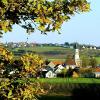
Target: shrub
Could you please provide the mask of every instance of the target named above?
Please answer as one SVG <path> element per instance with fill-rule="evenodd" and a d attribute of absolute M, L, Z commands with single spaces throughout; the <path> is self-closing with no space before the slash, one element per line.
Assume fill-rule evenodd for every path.
<path fill-rule="evenodd" d="M 79 72 L 80 76 L 83 77 L 89 77 L 90 78 L 94 77 L 94 73 L 93 75 L 94 69 L 92 68 L 81 68 Z"/>
<path fill-rule="evenodd" d="M 28 76 L 30 73 L 34 75 L 35 74 L 36 74 L 38 70 L 42 67 L 43 61 L 42 57 L 41 57 L 38 55 L 30 54 L 26 54 L 24 55 L 20 58 L 15 60 L 13 57 L 14 57 L 12 53 L 11 53 L 7 50 L 4 48 L 0 48 L 0 71 L 3 70 L 5 71 L 2 74 L 2 79 L 0 79 L 0 100 L 36 100 L 36 99 L 35 95 L 37 94 L 44 93 L 43 88 L 42 90 L 38 82 L 31 82 L 28 77 Z"/>

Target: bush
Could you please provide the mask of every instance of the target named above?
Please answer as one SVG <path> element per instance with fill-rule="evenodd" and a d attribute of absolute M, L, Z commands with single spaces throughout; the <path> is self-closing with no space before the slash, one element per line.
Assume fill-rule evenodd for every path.
<path fill-rule="evenodd" d="M 26 54 L 24 55 L 20 58 L 15 60 L 13 55 L 9 51 L 4 48 L 0 48 L 0 71 L 3 70 L 5 71 L 1 74 L 2 79 L 0 79 L 0 100 L 34 100 L 36 99 L 35 95 L 37 94 L 44 93 L 43 88 L 42 90 L 38 82 L 31 82 L 28 77 L 28 76 L 30 73 L 34 75 L 35 74 L 36 74 L 38 70 L 42 67 L 43 61 L 42 57 L 41 57 L 38 55 L 30 54 Z"/>
<path fill-rule="evenodd" d="M 94 78 L 95 76 L 93 72 L 94 72 L 94 69 L 92 68 L 81 68 L 79 72 L 80 76 L 83 77 L 90 78 Z"/>

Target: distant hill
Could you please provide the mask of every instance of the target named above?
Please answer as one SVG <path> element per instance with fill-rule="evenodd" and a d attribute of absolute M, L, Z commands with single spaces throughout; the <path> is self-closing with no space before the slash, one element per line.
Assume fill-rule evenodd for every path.
<path fill-rule="evenodd" d="M 73 57 L 74 57 L 74 50 L 76 50 L 72 48 L 68 48 L 56 46 L 36 46 L 32 47 L 23 47 L 11 48 L 7 48 L 11 51 L 18 57 L 26 53 L 36 53 L 42 55 L 44 58 L 52 60 L 65 60 L 67 57 L 69 55 Z M 84 55 L 92 57 L 90 56 L 92 56 L 96 57 L 99 63 L 100 63 L 100 50 L 94 49 L 88 49 L 84 48 L 86 49 L 81 49 L 80 52 L 80 56 L 84 56 Z"/>

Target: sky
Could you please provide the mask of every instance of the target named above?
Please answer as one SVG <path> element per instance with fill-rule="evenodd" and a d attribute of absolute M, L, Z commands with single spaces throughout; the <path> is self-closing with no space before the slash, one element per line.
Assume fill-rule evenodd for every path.
<path fill-rule="evenodd" d="M 12 32 L 8 32 L 3 35 L 3 38 L 0 39 L 0 41 L 5 42 L 26 42 L 27 40 L 27 36 L 28 38 L 28 42 L 41 43 L 59 43 L 70 42 L 68 43 L 77 42 L 83 44 L 88 44 L 93 45 L 100 46 L 100 0 L 88 0 L 91 4 L 91 11 L 86 13 L 77 14 L 71 17 L 71 19 L 67 22 L 65 22 L 62 26 L 61 30 L 59 31 L 63 34 L 59 34 L 56 32 L 51 32 L 46 35 L 42 35 L 38 30 L 33 33 L 30 35 L 27 34 L 26 31 L 19 26 L 15 25 L 13 26 L 13 30 Z"/>

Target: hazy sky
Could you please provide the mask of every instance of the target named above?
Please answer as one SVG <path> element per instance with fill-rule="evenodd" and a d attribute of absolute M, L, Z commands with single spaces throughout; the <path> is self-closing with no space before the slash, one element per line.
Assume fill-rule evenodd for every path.
<path fill-rule="evenodd" d="M 91 11 L 87 13 L 79 14 L 74 15 L 76 16 L 72 16 L 71 20 L 70 20 L 62 25 L 61 34 L 60 35 L 55 32 L 53 33 L 50 32 L 48 35 L 41 35 L 39 31 L 36 31 L 30 35 L 27 35 L 24 30 L 20 27 L 15 25 L 13 30 L 14 31 L 10 32 L 4 34 L 2 39 L 0 39 L 0 41 L 5 42 L 18 42 L 23 41 L 24 43 L 27 39 L 28 36 L 29 38 L 28 42 L 46 43 L 57 43 L 72 42 L 76 42 L 88 44 L 93 44 L 99 46 L 100 46 L 100 0 L 89 0 L 87 1 L 91 2 Z"/>

